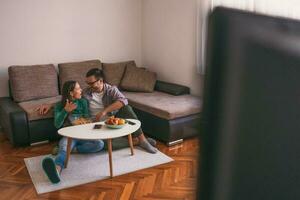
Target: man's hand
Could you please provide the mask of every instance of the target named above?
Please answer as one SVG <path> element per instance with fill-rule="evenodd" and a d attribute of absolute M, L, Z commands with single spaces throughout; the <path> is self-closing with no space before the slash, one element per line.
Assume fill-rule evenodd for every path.
<path fill-rule="evenodd" d="M 100 121 L 102 117 L 106 116 L 107 114 L 107 113 L 104 109 L 103 111 L 98 113 L 96 116 L 95 120 L 98 121 Z"/>
<path fill-rule="evenodd" d="M 40 115 L 44 115 L 48 113 L 48 112 L 51 108 L 51 105 L 43 104 L 41 105 L 34 110 L 37 111 Z"/>
<path fill-rule="evenodd" d="M 113 103 L 106 107 L 103 111 L 98 113 L 96 116 L 95 120 L 98 121 L 100 121 L 102 117 L 106 116 L 107 114 L 108 113 L 113 111 L 118 110 L 124 106 L 124 104 L 120 101 L 117 100 L 117 101 Z"/>
<path fill-rule="evenodd" d="M 72 102 L 69 102 L 68 98 L 66 101 L 66 103 L 64 108 L 68 113 L 71 112 L 77 108 L 77 105 Z"/>

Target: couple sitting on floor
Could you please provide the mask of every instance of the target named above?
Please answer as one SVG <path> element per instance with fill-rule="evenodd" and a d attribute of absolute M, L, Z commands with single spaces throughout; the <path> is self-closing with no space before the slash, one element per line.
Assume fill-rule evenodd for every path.
<path fill-rule="evenodd" d="M 83 118 L 90 119 L 93 121 L 101 121 L 106 119 L 111 113 L 121 118 L 126 118 L 137 119 L 137 116 L 129 105 L 127 100 L 123 94 L 117 88 L 104 83 L 102 70 L 95 68 L 88 71 L 86 75 L 86 82 L 89 86 L 86 90 L 82 91 L 78 82 L 74 81 L 68 81 L 64 83 L 62 91 L 62 100 L 55 105 L 54 114 L 54 123 L 56 128 L 78 124 L 78 118 Z M 44 170 L 49 179 L 52 183 L 56 183 L 60 182 L 60 173 L 64 167 L 64 163 L 66 156 L 67 142 L 67 138 L 63 137 L 59 142 L 58 153 L 54 160 L 50 157 L 44 158 L 42 164 Z M 92 153 L 101 151 L 104 147 L 104 142 L 101 140 L 84 140 L 72 139 L 71 152 L 86 153 Z M 145 137 L 141 129 L 139 129 L 133 133 L 134 143 L 138 145 L 150 153 L 157 153 L 157 147 L 155 149 L 156 141 L 150 138 L 145 138 Z M 48 105 L 44 105 L 38 108 L 39 114 L 44 114 L 48 112 L 51 107 Z"/>

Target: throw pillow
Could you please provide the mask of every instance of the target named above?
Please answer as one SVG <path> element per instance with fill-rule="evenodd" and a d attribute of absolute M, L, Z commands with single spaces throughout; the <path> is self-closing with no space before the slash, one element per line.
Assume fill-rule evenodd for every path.
<path fill-rule="evenodd" d="M 157 76 L 156 73 L 148 71 L 144 69 L 129 65 L 129 66 L 126 67 L 126 70 L 123 78 L 120 85 L 122 89 L 129 91 L 140 92 L 153 92 Z"/>
<path fill-rule="evenodd" d="M 155 90 L 171 94 L 177 96 L 179 95 L 190 94 L 190 90 L 189 87 L 173 83 L 170 83 L 162 81 L 157 80 L 155 86 Z"/>
<path fill-rule="evenodd" d="M 119 87 L 121 81 L 125 71 L 126 67 L 126 66 L 133 65 L 131 66 L 136 66 L 135 62 L 133 61 L 125 61 L 127 62 L 109 63 L 104 63 L 103 62 L 102 67 L 105 82 L 111 85 L 113 85 Z"/>

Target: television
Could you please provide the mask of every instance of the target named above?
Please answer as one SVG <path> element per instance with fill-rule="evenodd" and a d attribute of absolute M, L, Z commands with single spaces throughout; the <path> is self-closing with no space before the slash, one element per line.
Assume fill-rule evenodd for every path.
<path fill-rule="evenodd" d="M 198 199 L 207 200 L 300 200 L 300 21 L 284 18 L 267 16 L 228 8 L 218 7 L 210 14 L 208 29 L 206 74 L 204 84 L 202 123 L 200 147 L 198 194 Z"/>

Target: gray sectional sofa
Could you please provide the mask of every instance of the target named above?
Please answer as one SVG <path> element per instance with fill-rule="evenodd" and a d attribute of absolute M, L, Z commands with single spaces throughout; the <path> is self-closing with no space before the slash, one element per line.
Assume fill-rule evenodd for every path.
<path fill-rule="evenodd" d="M 66 80 L 77 80 L 83 88 L 87 87 L 85 81 L 85 73 L 90 69 L 95 67 L 104 69 L 105 81 L 120 88 L 128 99 L 130 104 L 134 109 L 142 123 L 142 127 L 145 133 L 169 145 L 175 144 L 181 142 L 185 138 L 197 135 L 197 124 L 199 123 L 202 103 L 200 98 L 189 94 L 189 88 L 180 85 L 163 82 L 156 80 L 156 74 L 145 69 L 136 67 L 134 61 L 130 61 L 117 63 L 101 63 L 100 60 L 89 60 L 89 61 L 66 63 L 58 64 L 58 73 L 53 64 L 45 65 L 23 66 L 13 66 L 9 67 L 10 96 L 0 98 L 0 124 L 10 141 L 15 146 L 25 146 L 58 139 L 57 129 L 53 126 L 53 109 L 46 115 L 39 115 L 35 109 L 42 104 L 54 104 L 60 100 L 60 88 Z"/>

